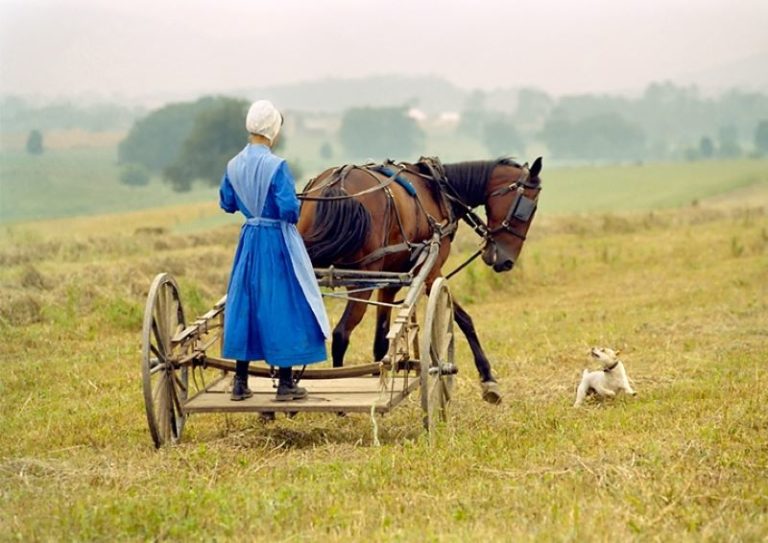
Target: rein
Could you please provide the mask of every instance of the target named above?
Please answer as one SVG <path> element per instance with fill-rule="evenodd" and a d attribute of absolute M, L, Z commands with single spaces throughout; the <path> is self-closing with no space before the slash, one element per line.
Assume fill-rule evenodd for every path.
<path fill-rule="evenodd" d="M 342 182 L 351 170 L 355 168 L 368 172 L 367 167 L 359 167 L 353 165 L 334 170 L 331 175 L 332 181 L 326 184 L 315 187 L 310 186 L 314 183 L 315 179 L 311 180 L 308 184 L 311 188 L 305 190 L 297 195 L 298 199 L 304 201 L 331 201 L 344 200 L 371 193 L 384 189 L 394 182 L 396 177 L 400 173 L 397 172 L 384 181 L 375 186 L 353 194 L 347 194 L 336 196 L 310 196 L 309 194 L 313 192 L 331 187 Z"/>
<path fill-rule="evenodd" d="M 483 250 L 488 243 L 494 243 L 493 237 L 500 232 L 506 232 L 524 241 L 526 236 L 515 231 L 510 224 L 513 219 L 526 222 L 531 219 L 536 210 L 536 201 L 524 196 L 525 189 L 541 190 L 539 186 L 529 183 L 530 172 L 527 163 L 522 166 L 522 173 L 516 181 L 489 194 L 488 198 L 500 197 L 514 191 L 517 195 L 501 224 L 492 229 L 473 209 L 464 202 L 448 180 L 442 165 L 436 158 L 422 158 L 420 162 L 428 169 L 429 175 L 408 169 L 406 165 L 389 162 L 381 168 L 371 162 L 362 166 L 348 165 L 333 170 L 330 176 L 330 182 L 314 187 L 312 186 L 316 179 L 310 180 L 305 190 L 297 195 L 299 200 L 320 202 L 325 201 L 344 200 L 383 190 L 387 196 L 387 206 L 394 205 L 390 185 L 398 180 L 398 176 L 405 170 L 422 178 L 436 182 L 448 212 L 448 224 L 444 226 L 426 213 L 418 193 L 412 192 L 405 187 L 406 191 L 415 199 L 420 210 L 425 213 L 433 233 L 439 233 L 441 238 L 453 235 L 458 227 L 458 222 L 450 204 L 454 204 L 461 209 L 460 217 L 484 242 L 483 246 L 447 275 L 445 279 L 450 279 L 482 254 Z M 343 182 L 352 169 L 359 169 L 375 178 L 379 184 L 372 187 L 353 194 L 346 194 L 334 196 L 310 196 L 310 194 L 340 183 L 344 191 Z M 394 206 L 397 221 L 405 241 L 394 245 L 383 246 L 355 262 L 344 263 L 348 265 L 363 266 L 392 254 L 407 251 L 417 251 L 411 260 L 417 260 L 425 246 L 424 243 L 413 243 L 406 238 L 397 206 Z M 373 174 L 374 172 L 387 177 L 383 182 Z M 395 166 L 394 170 L 387 169 L 387 165 Z"/>
<path fill-rule="evenodd" d="M 536 202 L 524 196 L 525 188 L 541 190 L 539 186 L 528 183 L 530 173 L 527 163 L 522 166 L 522 173 L 518 179 L 509 185 L 496 190 L 489 195 L 489 199 L 494 197 L 503 196 L 515 190 L 516 194 L 515 201 L 511 204 L 506 216 L 499 227 L 491 229 L 483 219 L 470 207 L 462 201 L 445 177 L 439 180 L 441 184 L 449 190 L 444 192 L 447 198 L 462 209 L 462 220 L 471 227 L 476 234 L 483 239 L 484 245 L 453 270 L 445 276 L 447 280 L 461 271 L 482 254 L 486 244 L 494 242 L 493 237 L 497 233 L 505 231 L 525 242 L 526 236 L 517 232 L 511 228 L 510 222 L 513 218 L 525 222 L 530 221 L 536 209 Z"/>
<path fill-rule="evenodd" d="M 324 201 L 345 200 L 359 196 L 383 190 L 387 201 L 387 207 L 386 216 L 391 220 L 391 210 L 394 210 L 395 219 L 404 241 L 393 245 L 384 245 L 355 261 L 341 263 L 345 266 L 362 267 L 393 254 L 404 252 L 412 252 L 411 261 L 418 261 L 430 243 L 429 241 L 415 243 L 409 240 L 405 232 L 400 211 L 395 203 L 390 184 L 396 183 L 403 187 L 408 194 L 416 201 L 418 208 L 425 216 L 433 234 L 439 234 L 441 239 L 453 235 L 458 225 L 451 219 L 447 225 L 442 225 L 426 211 L 418 193 L 407 180 L 400 178 L 400 174 L 406 171 L 412 173 L 404 164 L 397 164 L 387 161 L 383 166 L 370 163 L 362 166 L 350 165 L 335 169 L 330 176 L 330 182 L 316 187 L 311 187 L 315 180 L 311 180 L 308 184 L 309 189 L 297 195 L 298 200 L 323 202 Z M 340 184 L 344 193 L 343 181 L 353 169 L 359 169 L 373 178 L 378 184 L 372 187 L 353 194 L 346 194 L 334 196 L 309 196 L 310 193 Z M 384 182 L 374 174 L 386 176 Z M 389 232 L 389 221 L 385 225 L 385 231 Z"/>

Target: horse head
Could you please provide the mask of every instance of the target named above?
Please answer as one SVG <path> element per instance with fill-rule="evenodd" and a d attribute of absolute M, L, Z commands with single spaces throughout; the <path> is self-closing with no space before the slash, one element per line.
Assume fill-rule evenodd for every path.
<path fill-rule="evenodd" d="M 486 185 L 486 197 L 485 206 L 488 224 L 488 231 L 486 235 L 486 243 L 482 255 L 483 261 L 497 272 L 504 272 L 512 269 L 519 255 L 536 211 L 538 198 L 541 188 L 541 182 L 539 175 L 542 169 L 542 158 L 538 157 L 529 168 L 526 164 L 520 167 L 512 163 L 498 163 Z"/>

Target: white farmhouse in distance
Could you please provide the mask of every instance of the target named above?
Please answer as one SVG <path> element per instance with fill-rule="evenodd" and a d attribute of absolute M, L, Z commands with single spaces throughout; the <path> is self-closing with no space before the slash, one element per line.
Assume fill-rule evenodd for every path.
<path fill-rule="evenodd" d="M 414 120 L 418 123 L 422 123 L 426 121 L 428 117 L 425 112 L 415 107 L 412 107 L 408 110 L 407 115 L 408 117 Z"/>
<path fill-rule="evenodd" d="M 452 111 L 447 111 L 439 114 L 435 124 L 444 127 L 453 127 L 458 125 L 461 119 L 460 113 Z"/>

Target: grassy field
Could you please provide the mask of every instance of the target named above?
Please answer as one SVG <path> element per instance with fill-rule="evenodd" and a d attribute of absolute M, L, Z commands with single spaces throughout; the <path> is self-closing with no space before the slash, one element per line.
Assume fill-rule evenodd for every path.
<path fill-rule="evenodd" d="M 207 187 L 198 182 L 188 193 L 175 193 L 156 175 L 146 187 L 131 187 L 121 184 L 114 134 L 103 135 L 97 142 L 86 140 L 84 135 L 65 134 L 50 136 L 52 148 L 40 156 L 30 156 L 12 145 L 0 146 L 0 225 L 23 221 L 125 212 L 165 206 L 207 202 L 211 205 L 198 224 L 185 224 L 186 229 L 202 229 L 232 223 L 217 210 L 217 187 Z M 548 192 L 542 200 L 542 212 L 556 214 L 666 209 L 700 203 L 708 199 L 730 195 L 736 190 L 750 191 L 763 201 L 768 200 L 768 160 L 703 161 L 692 163 L 658 163 L 617 166 L 571 167 L 552 167 L 545 158 L 544 176 Z M 344 157 L 321 159 L 318 150 L 326 140 L 318 136 L 290 137 L 285 155 L 304 172 L 300 184 L 328 167 L 346 162 Z M 425 153 L 439 155 L 445 162 L 489 158 L 477 142 L 443 134 L 430 134 Z M 518 157 L 521 162 L 535 157 Z M 738 200 L 748 200 L 740 194 Z"/>
<path fill-rule="evenodd" d="M 3 151 L 0 155 L 0 224 L 29 220 L 123 212 L 133 210 L 216 199 L 217 195 L 216 188 L 198 188 L 187 193 L 175 193 L 158 178 L 153 178 L 147 187 L 130 187 L 119 183 L 120 168 L 117 163 L 115 146 L 103 148 L 99 147 L 50 150 L 39 156 L 30 156 L 22 152 Z"/>
<path fill-rule="evenodd" d="M 144 540 L 501 541 L 520 540 L 761 541 L 768 538 L 768 224 L 763 181 L 751 182 L 765 162 L 697 165 L 689 171 L 688 193 L 675 186 L 684 166 L 644 166 L 552 172 L 542 197 L 542 207 L 517 270 L 496 276 L 478 262 L 452 281 L 451 289 L 472 315 L 506 396 L 499 407 L 483 403 L 466 342 L 459 340 L 460 373 L 450 421 L 431 446 L 421 431 L 418 397 L 379 422 L 380 447 L 373 446 L 369 417 L 308 415 L 267 424 L 252 416 L 199 415 L 189 419 L 181 445 L 155 452 L 146 426 L 139 372 L 139 335 L 145 294 L 155 273 L 168 270 L 179 279 L 188 317 L 205 311 L 224 291 L 238 228 L 216 223 L 221 214 L 209 203 L 115 215 L 0 226 L 0 413 L 0 540 Z M 592 365 L 586 351 L 595 344 L 620 348 L 638 396 L 571 408 L 582 368 Z M 351 360 L 369 360 L 372 320 L 368 317 L 353 340 Z M 640 172 L 650 172 L 652 190 L 620 192 L 638 182 Z M 475 240 L 462 232 L 456 246 L 464 255 L 474 248 Z M 686 204 L 685 209 L 640 211 Z M 341 307 L 330 305 L 333 320 Z M 695 178 L 702 190 L 691 193 Z"/>

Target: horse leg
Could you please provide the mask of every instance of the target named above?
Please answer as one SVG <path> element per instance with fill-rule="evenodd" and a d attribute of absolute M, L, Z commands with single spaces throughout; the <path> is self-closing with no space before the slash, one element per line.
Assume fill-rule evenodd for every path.
<path fill-rule="evenodd" d="M 342 367 L 344 356 L 349 345 L 349 341 L 351 334 L 354 329 L 361 321 L 367 308 L 367 304 L 354 301 L 349 301 L 346 306 L 341 318 L 334 329 L 332 336 L 332 351 L 333 367 Z M 357 296 L 359 299 L 367 301 L 371 295 L 371 291 L 361 293 Z"/>
<path fill-rule="evenodd" d="M 465 336 L 469 344 L 481 380 L 482 396 L 485 401 L 494 404 L 500 403 L 502 398 L 498 384 L 492 374 L 490 362 L 485 354 L 475 330 L 473 322 L 469 314 L 454 300 L 454 319 Z"/>
<path fill-rule="evenodd" d="M 391 311 L 392 307 L 378 306 L 377 311 L 375 335 L 373 350 L 374 360 L 378 361 L 382 360 L 387 353 L 389 348 L 389 341 L 386 336 L 389 330 Z M 378 302 L 391 304 L 400 288 L 388 288 L 386 289 L 381 289 L 379 293 Z"/>

